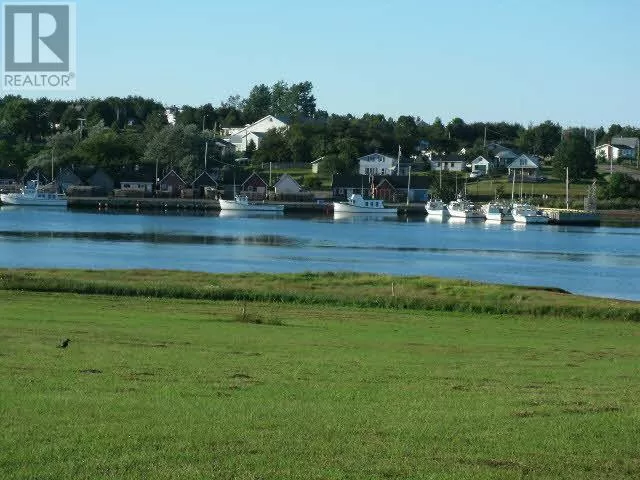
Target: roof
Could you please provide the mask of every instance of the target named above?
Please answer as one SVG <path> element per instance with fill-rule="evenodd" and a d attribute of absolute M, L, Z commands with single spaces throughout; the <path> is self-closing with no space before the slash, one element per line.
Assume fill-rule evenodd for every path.
<path fill-rule="evenodd" d="M 522 154 L 511 162 L 508 166 L 508 168 L 539 168 L 538 164 L 534 159 L 529 156 Z"/>
<path fill-rule="evenodd" d="M 199 175 L 196 176 L 192 183 L 195 186 L 205 186 L 218 185 L 218 182 L 212 177 L 210 173 L 206 171 L 202 171 Z"/>
<path fill-rule="evenodd" d="M 182 183 L 186 184 L 186 183 L 177 172 L 173 169 L 172 169 L 165 175 L 164 175 L 160 181 L 161 183 L 165 181 L 165 179 L 171 175 L 172 174 L 176 176 Z"/>
<path fill-rule="evenodd" d="M 274 186 L 276 186 L 282 181 L 287 179 L 293 182 L 300 188 L 301 188 L 300 184 L 290 175 L 286 173 L 283 173 L 275 183 Z"/>
<path fill-rule="evenodd" d="M 624 148 L 623 145 L 629 148 L 638 148 L 640 145 L 640 139 L 633 137 L 613 137 L 611 140 L 611 145 L 616 146 L 621 145 L 617 148 Z"/>
<path fill-rule="evenodd" d="M 378 153 L 373 153 L 358 158 L 357 160 L 360 162 L 364 161 L 367 162 L 382 161 L 387 160 L 396 161 L 396 157 L 393 157 L 386 155 Z"/>
<path fill-rule="evenodd" d="M 624 144 L 611 144 L 611 146 L 615 148 L 627 150 L 630 149 L 634 149 L 634 147 Z"/>
<path fill-rule="evenodd" d="M 518 155 L 514 152 L 512 150 L 508 149 L 505 148 L 497 153 L 495 156 L 499 158 L 507 158 L 511 157 L 512 158 L 516 158 Z"/>
<path fill-rule="evenodd" d="M 473 164 L 479 164 L 480 162 L 484 162 L 491 163 L 491 161 L 487 159 L 483 156 L 478 156 L 470 163 Z"/>

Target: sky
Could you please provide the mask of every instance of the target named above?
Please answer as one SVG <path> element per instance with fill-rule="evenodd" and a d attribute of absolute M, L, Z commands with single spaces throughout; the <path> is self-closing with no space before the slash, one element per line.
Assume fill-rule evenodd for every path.
<path fill-rule="evenodd" d="M 510 121 L 528 125 L 550 120 L 566 126 L 606 127 L 612 123 L 640 125 L 640 33 L 640 0 L 351 0 L 311 2 L 300 0 L 182 0 L 82 0 L 77 2 L 77 90 L 70 95 L 43 91 L 28 95 L 64 98 L 140 95 L 156 99 L 167 105 L 217 105 L 233 93 L 246 97 L 253 85 L 263 83 L 312 81 L 318 108 L 334 113 L 381 113 L 387 116 L 414 115 L 431 122 L 437 115 L 446 122 L 455 117 L 473 121 Z"/>

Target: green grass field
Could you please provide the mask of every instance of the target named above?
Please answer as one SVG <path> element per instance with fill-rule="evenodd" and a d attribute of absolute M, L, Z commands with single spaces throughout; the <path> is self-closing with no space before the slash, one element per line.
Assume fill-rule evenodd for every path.
<path fill-rule="evenodd" d="M 360 294 L 370 299 L 389 290 L 390 277 L 343 275 L 259 276 L 248 286 L 247 277 L 161 272 L 0 272 L 0 477 L 4 479 L 120 478 L 264 478 L 638 478 L 640 474 L 640 383 L 640 322 L 617 318 L 635 318 L 639 303 L 591 299 L 541 290 L 444 281 L 439 294 L 430 289 L 436 279 L 394 279 L 394 296 L 418 297 L 422 287 L 426 297 L 441 297 L 441 302 L 376 303 L 348 301 L 348 296 Z M 533 314 L 485 313 L 439 310 L 447 298 L 475 305 L 466 295 L 486 292 L 481 303 L 492 304 L 490 296 L 503 292 L 505 301 L 519 303 Z M 235 300 L 188 299 L 180 287 L 188 282 L 215 290 L 228 279 Z M 117 296 L 68 293 L 81 283 L 106 290 L 120 284 Z M 306 278 L 307 286 L 291 297 L 248 295 L 252 292 L 292 290 Z M 576 306 L 604 304 L 603 316 L 587 315 Z M 39 290 L 43 280 L 66 293 Z M 64 337 L 72 339 L 68 349 L 55 348 Z M 332 286 L 341 282 L 354 284 L 348 292 Z M 547 301 L 548 314 L 538 308 Z M 157 283 L 167 289 L 150 288 Z"/>

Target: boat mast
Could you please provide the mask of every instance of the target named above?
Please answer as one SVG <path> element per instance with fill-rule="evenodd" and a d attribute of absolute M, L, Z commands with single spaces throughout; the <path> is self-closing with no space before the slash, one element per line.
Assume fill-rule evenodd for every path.
<path fill-rule="evenodd" d="M 512 203 L 514 202 L 514 198 L 515 182 L 515 170 L 513 170 L 512 175 L 513 173 L 512 180 L 512 186 L 511 199 Z"/>

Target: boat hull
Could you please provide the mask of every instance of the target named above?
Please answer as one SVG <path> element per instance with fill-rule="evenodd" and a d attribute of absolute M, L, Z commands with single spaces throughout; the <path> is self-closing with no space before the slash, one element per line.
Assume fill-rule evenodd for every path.
<path fill-rule="evenodd" d="M 484 219 L 485 215 L 481 213 L 465 211 L 450 210 L 449 212 L 450 216 L 454 218 L 473 219 Z"/>
<path fill-rule="evenodd" d="M 245 211 L 249 212 L 253 211 L 258 212 L 283 212 L 284 208 L 284 205 L 274 204 L 268 204 L 244 203 L 233 200 L 228 200 L 220 199 L 219 201 L 221 210 Z"/>
<path fill-rule="evenodd" d="M 390 208 L 386 207 L 380 208 L 375 208 L 359 206 L 346 203 L 338 202 L 334 202 L 334 213 L 361 214 L 373 215 L 378 216 L 397 216 L 397 208 Z"/>
<path fill-rule="evenodd" d="M 549 220 L 548 217 L 540 215 L 522 215 L 516 214 L 513 216 L 516 223 L 533 224 L 547 224 Z"/>
<path fill-rule="evenodd" d="M 429 216 L 440 217 L 444 217 L 449 216 L 449 214 L 448 210 L 444 209 L 430 209 L 425 207 L 426 211 Z"/>
<path fill-rule="evenodd" d="M 52 199 L 48 198 L 33 198 L 19 194 L 10 194 L 0 194 L 0 202 L 5 205 L 24 206 L 40 206 L 63 207 L 67 207 L 67 198 L 61 198 Z"/>

